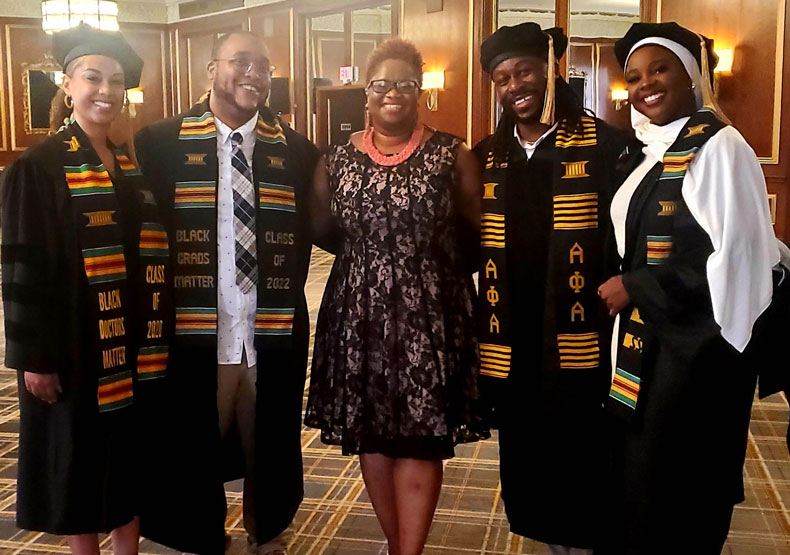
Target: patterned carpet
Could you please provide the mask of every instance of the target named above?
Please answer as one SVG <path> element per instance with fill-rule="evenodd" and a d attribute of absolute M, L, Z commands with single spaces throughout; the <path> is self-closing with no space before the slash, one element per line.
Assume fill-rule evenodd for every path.
<path fill-rule="evenodd" d="M 338 449 L 322 445 L 317 431 L 305 429 L 302 435 L 307 496 L 290 530 L 290 555 L 371 555 L 387 553 L 383 538 L 366 495 L 357 458 L 342 457 Z M 500 497 L 497 459 L 498 449 L 495 439 L 458 448 L 456 457 L 446 464 L 444 484 L 436 516 L 425 551 L 426 555 L 474 554 L 479 555 L 519 554 L 545 554 L 549 552 L 544 545 L 509 534 Z M 725 555 L 790 555 L 790 460 L 785 443 L 788 407 L 784 397 L 775 396 L 756 404 L 753 412 L 745 472 L 748 499 L 736 509 Z M 18 416 L 15 373 L 2 367 L 0 371 L 0 554 L 68 553 L 63 539 L 38 533 L 19 531 L 14 524 Z M 331 255 L 315 250 L 307 287 L 307 296 L 313 323 L 332 261 Z M 245 553 L 245 536 L 241 522 L 241 503 L 240 484 L 234 483 L 228 487 L 229 513 L 226 526 L 233 539 L 231 553 Z M 174 552 L 143 540 L 140 553 L 150 554 Z M 110 543 L 105 540 L 101 547 L 110 554 Z M 705 433 L 704 423 L 698 423 L 701 433 Z"/>

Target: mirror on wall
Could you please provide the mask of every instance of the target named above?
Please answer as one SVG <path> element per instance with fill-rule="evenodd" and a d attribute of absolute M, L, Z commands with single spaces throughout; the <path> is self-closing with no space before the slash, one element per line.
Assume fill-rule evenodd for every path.
<path fill-rule="evenodd" d="M 513 26 L 527 21 L 538 23 L 543 29 L 550 28 L 555 26 L 555 0 L 500 0 L 498 4 L 497 23 L 497 28 L 505 26 Z"/>
<path fill-rule="evenodd" d="M 352 65 L 359 67 L 359 80 L 364 81 L 363 74 L 369 57 L 378 45 L 393 35 L 392 14 L 392 8 L 389 4 L 377 7 L 357 9 L 351 12 L 352 48 Z"/>
<path fill-rule="evenodd" d="M 629 111 L 624 103 L 615 103 L 612 99 L 612 91 L 624 90 L 625 86 L 621 71 L 615 57 L 613 47 L 615 41 L 623 36 L 632 24 L 639 21 L 640 11 L 640 0 L 569 0 L 569 46 L 567 54 L 567 74 L 569 82 L 582 101 L 585 107 L 593 112 L 599 117 L 617 126 L 625 128 L 630 128 Z"/>
<path fill-rule="evenodd" d="M 24 128 L 26 134 L 47 134 L 50 130 L 49 116 L 51 103 L 62 82 L 63 74 L 59 65 L 52 58 L 46 58 L 42 61 L 37 63 L 22 63 L 23 112 Z"/>

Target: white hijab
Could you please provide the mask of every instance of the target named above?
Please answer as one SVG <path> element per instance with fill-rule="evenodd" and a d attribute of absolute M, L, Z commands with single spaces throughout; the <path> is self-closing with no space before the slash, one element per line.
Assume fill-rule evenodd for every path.
<path fill-rule="evenodd" d="M 691 213 L 710 238 L 714 249 L 707 262 L 707 274 L 714 316 L 724 339 L 742 353 L 750 339 L 754 323 L 772 301 L 772 269 L 779 261 L 779 251 L 771 223 L 764 176 L 754 153 L 737 131 L 729 127 L 721 130 L 707 145 L 715 141 L 721 148 L 700 150 L 684 179 L 681 193 Z M 638 139 L 660 160 L 679 132 L 676 121 L 661 127 L 652 123 L 632 106 L 631 111 L 632 126 Z M 653 44 L 665 47 L 678 57 L 692 80 L 698 110 L 702 105 L 702 78 L 699 67 L 691 52 L 677 42 L 661 37 L 648 37 L 636 43 L 629 53 L 624 69 L 634 51 L 644 45 Z"/>

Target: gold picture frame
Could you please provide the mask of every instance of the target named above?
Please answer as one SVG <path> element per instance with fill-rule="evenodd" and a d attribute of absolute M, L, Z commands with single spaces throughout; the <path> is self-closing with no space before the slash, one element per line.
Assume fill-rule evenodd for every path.
<path fill-rule="evenodd" d="M 56 94 L 58 85 L 52 79 L 52 89 L 31 91 L 31 86 L 48 86 L 44 84 L 50 80 L 48 74 L 56 74 L 61 72 L 61 67 L 51 56 L 46 55 L 43 61 L 32 63 L 22 63 L 22 90 L 24 130 L 26 134 L 50 134 L 49 117 L 49 110 L 52 97 L 49 93 Z M 41 125 L 42 121 L 47 121 L 45 126 Z M 34 76 L 31 72 L 37 72 Z"/>

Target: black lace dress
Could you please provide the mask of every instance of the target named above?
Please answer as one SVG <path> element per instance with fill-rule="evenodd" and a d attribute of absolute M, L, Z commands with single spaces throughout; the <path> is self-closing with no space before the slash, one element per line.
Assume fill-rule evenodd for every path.
<path fill-rule="evenodd" d="M 490 436 L 476 412 L 478 358 L 472 311 L 474 287 L 460 250 L 453 198 L 454 165 L 461 140 L 449 134 L 436 132 L 408 160 L 394 167 L 379 166 L 352 145 L 332 146 L 327 158 L 332 214 L 343 238 L 326 287 L 318 318 L 308 404 L 305 419 L 307 425 L 321 429 L 324 443 L 341 445 L 344 453 L 381 453 L 393 457 L 450 458 L 456 443 L 473 441 Z"/>

